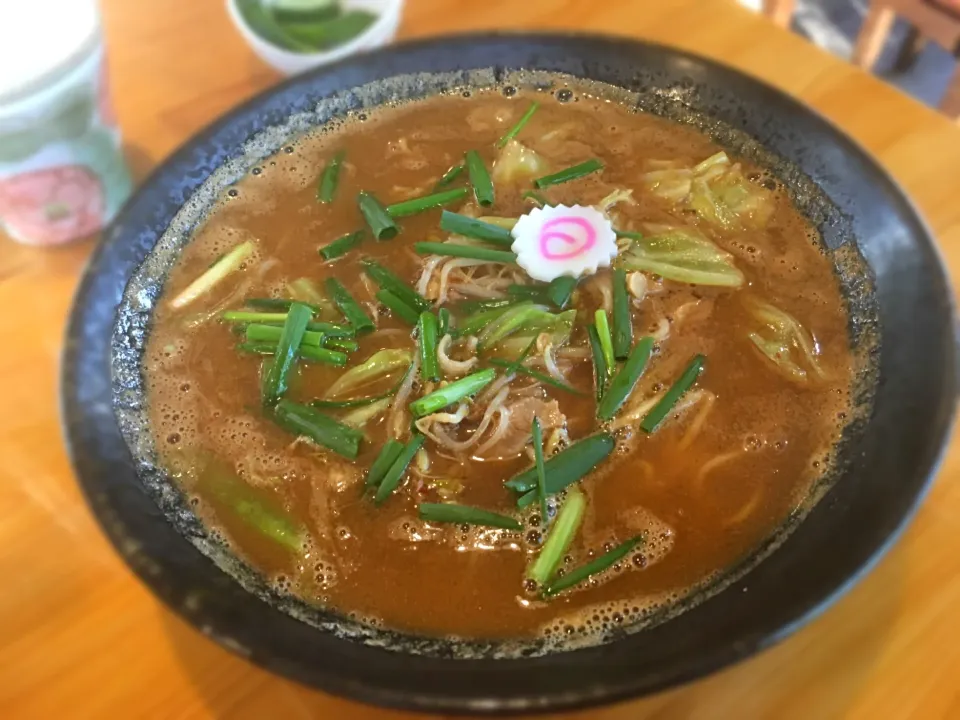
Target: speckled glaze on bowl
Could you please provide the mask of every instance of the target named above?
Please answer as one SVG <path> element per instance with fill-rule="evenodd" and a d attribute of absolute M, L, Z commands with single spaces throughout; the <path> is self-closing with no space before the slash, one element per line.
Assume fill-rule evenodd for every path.
<path fill-rule="evenodd" d="M 198 135 L 160 167 L 126 206 L 93 257 L 79 289 L 67 336 L 62 386 L 64 422 L 73 462 L 91 507 L 122 556 L 155 593 L 202 631 L 263 667 L 325 690 L 373 703 L 430 712 L 492 714 L 577 708 L 637 696 L 697 677 L 756 652 L 783 637 L 826 607 L 877 559 L 901 530 L 929 485 L 952 422 L 956 392 L 956 349 L 951 292 L 929 233 L 895 184 L 862 150 L 827 122 L 795 101 L 729 68 L 668 48 L 617 38 L 544 35 L 484 35 L 437 39 L 394 47 L 291 80 L 243 105 Z M 639 109 L 693 124 L 736 153 L 748 155 L 779 177 L 823 236 L 824 250 L 833 258 L 851 313 L 850 338 L 865 364 L 858 390 L 863 416 L 845 431 L 836 472 L 818 488 L 821 500 L 788 520 L 758 551 L 711 585 L 698 588 L 676 608 L 687 611 L 653 616 L 639 632 L 622 632 L 603 645 L 542 656 L 535 642 L 507 660 L 499 643 L 461 643 L 376 630 L 279 594 L 209 536 L 157 463 L 144 421 L 141 358 L 152 312 L 168 268 L 218 193 L 307 128 L 378 104 L 470 87 L 521 82 L 550 87 L 559 73 L 609 84 L 628 92 Z"/>

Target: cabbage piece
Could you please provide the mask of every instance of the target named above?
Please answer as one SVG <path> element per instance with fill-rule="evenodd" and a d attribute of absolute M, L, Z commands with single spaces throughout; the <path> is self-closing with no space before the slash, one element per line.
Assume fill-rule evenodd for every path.
<path fill-rule="evenodd" d="M 528 304 L 515 306 L 509 309 L 484 328 L 478 339 L 478 349 L 482 350 L 496 345 L 510 336 L 530 338 L 545 332 L 556 338 L 555 344 L 559 345 L 569 339 L 576 313 L 575 309 L 555 314 L 549 311 L 545 306 Z"/>
<path fill-rule="evenodd" d="M 703 219 L 727 229 L 739 229 L 745 227 L 762 227 L 766 225 L 773 211 L 772 197 L 769 191 L 751 182 L 744 177 L 738 165 L 734 166 L 710 181 L 699 177 L 693 181 L 688 204 Z"/>
<path fill-rule="evenodd" d="M 393 397 L 386 397 L 371 403 L 357 408 L 344 414 L 340 419 L 343 424 L 356 428 L 362 428 L 371 420 L 389 408 L 393 401 Z"/>
<path fill-rule="evenodd" d="M 747 309 L 762 326 L 757 330 L 749 333 L 748 337 L 766 358 L 772 361 L 782 373 L 795 382 L 805 383 L 814 375 L 821 378 L 825 375 L 818 361 L 819 346 L 815 339 L 793 316 L 770 304 L 749 297 L 746 301 Z"/>
<path fill-rule="evenodd" d="M 641 176 L 640 181 L 649 191 L 658 196 L 678 203 L 682 202 L 695 211 L 701 219 L 726 229 L 742 229 L 748 227 L 764 227 L 773 213 L 772 194 L 763 187 L 751 182 L 745 177 L 739 164 L 732 164 L 725 152 L 721 151 L 707 158 L 691 168 L 683 168 L 666 161 L 648 161 L 648 167 L 655 168 Z"/>
<path fill-rule="evenodd" d="M 628 270 L 642 271 L 680 282 L 694 284 L 731 287 L 740 287 L 744 282 L 744 277 L 734 264 L 732 255 L 720 249 L 697 231 L 687 228 L 665 228 L 652 235 L 635 239 L 617 260 L 617 265 Z"/>
<path fill-rule="evenodd" d="M 375 353 L 363 363 L 347 371 L 336 380 L 327 390 L 324 397 L 329 399 L 360 387 L 373 381 L 390 375 L 401 369 L 406 369 L 412 362 L 412 352 L 405 349 L 386 349 Z"/>
<path fill-rule="evenodd" d="M 538 154 L 515 140 L 511 140 L 505 145 L 494 163 L 491 176 L 495 184 L 517 184 L 546 174 L 549 170 L 546 161 Z"/>

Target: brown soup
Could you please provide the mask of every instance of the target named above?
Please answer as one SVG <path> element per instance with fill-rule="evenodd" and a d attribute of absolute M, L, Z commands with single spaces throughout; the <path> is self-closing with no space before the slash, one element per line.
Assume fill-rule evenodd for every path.
<path fill-rule="evenodd" d="M 829 461 L 847 410 L 852 371 L 845 308 L 831 264 L 782 188 L 759 168 L 722 154 L 709 139 L 693 130 L 592 96 L 582 87 L 568 97 L 530 91 L 446 95 L 383 110 L 301 139 L 256 169 L 221 198 L 171 271 L 156 316 L 145 362 L 152 422 L 161 455 L 205 522 L 266 577 L 307 601 L 401 631 L 471 638 L 535 638 L 628 623 L 652 607 L 662 607 L 750 554 L 800 505 Z M 397 237 L 376 241 L 357 205 L 362 190 L 387 206 L 429 194 L 474 149 L 493 178 L 494 204 L 480 208 L 472 187 L 483 188 L 483 176 L 462 171 L 441 188 L 454 191 L 444 208 L 509 232 L 513 220 L 541 205 L 594 207 L 619 236 L 614 266 L 578 279 L 575 288 L 535 283 L 517 263 L 488 261 L 483 249 L 509 253 L 510 243 L 458 238 L 440 227 L 440 207 L 396 218 Z M 635 385 L 597 370 L 589 325 L 605 357 L 597 310 L 604 309 L 619 351 L 612 374 L 624 367 L 625 350 L 653 350 Z M 542 516 L 536 472 L 523 486 L 534 501 L 518 509 L 521 493 L 503 483 L 534 467 L 533 418 L 541 425 L 547 480 L 573 482 L 547 498 L 548 518 Z M 423 436 L 408 465 L 394 461 L 389 477 L 367 485 L 368 472 L 389 441 L 405 447 Z M 332 295 L 327 279 L 336 277 L 376 329 L 357 333 Z M 480 373 L 474 393 L 437 400 L 418 420 L 409 404 Z M 537 189 L 536 179 L 597 158 L 603 169 Z M 318 202 L 320 177 L 335 157 L 343 157 L 331 202 Z M 574 472 L 586 438 L 593 448 L 614 449 L 582 477 Z M 342 254 L 326 261 L 317 250 L 358 229 L 367 232 Z M 598 420 L 598 386 L 625 399 L 610 420 Z M 425 240 L 484 254 L 468 261 L 418 248 Z M 703 369 L 683 393 L 668 392 L 700 355 Z M 403 281 L 398 306 L 371 259 Z M 458 523 L 423 519 L 419 513 L 446 512 L 467 505 Z M 540 104 L 510 142 L 498 143 L 535 101 Z M 431 317 L 424 333 L 412 325 L 420 298 Z"/>

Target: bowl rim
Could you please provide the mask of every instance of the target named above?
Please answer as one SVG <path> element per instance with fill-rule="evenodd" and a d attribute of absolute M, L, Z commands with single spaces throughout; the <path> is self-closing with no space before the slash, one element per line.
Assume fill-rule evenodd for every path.
<path fill-rule="evenodd" d="M 943 311 L 950 317 L 952 344 L 946 349 L 954 372 L 943 380 L 948 409 L 939 411 L 933 448 L 927 448 L 917 487 L 910 501 L 899 509 L 896 523 L 885 531 L 887 535 L 843 571 L 844 579 L 812 594 L 803 606 L 781 614 L 773 628 L 762 629 L 738 643 L 698 657 L 656 678 L 639 678 L 627 684 L 556 693 L 549 697 L 525 696 L 520 700 L 502 701 L 483 696 L 466 698 L 443 695 L 441 687 L 435 695 L 386 691 L 375 686 L 330 682 L 321 683 L 271 658 L 253 654 L 249 659 L 265 668 L 334 693 L 382 705 L 420 711 L 482 714 L 570 710 L 613 702 L 667 688 L 691 680 L 752 655 L 787 636 L 825 610 L 868 572 L 898 539 L 929 490 L 944 455 L 955 418 L 957 389 L 956 317 L 953 294 L 948 292 Z M 447 47 L 453 43 L 533 42 L 623 44 L 673 56 L 742 78 L 796 111 L 809 116 L 871 169 L 897 198 L 933 260 L 941 282 L 949 289 L 940 249 L 912 202 L 881 164 L 857 142 L 819 112 L 772 85 L 714 59 L 658 43 L 627 36 L 554 32 L 541 34 L 524 32 L 459 33 L 402 43 L 359 58 L 348 58 L 287 80 L 243 102 L 190 138 L 152 172 L 140 188 L 147 188 L 244 113 L 256 109 L 265 99 L 292 87 L 335 72 L 354 63 L 374 62 L 402 54 Z M 196 626 L 198 621 L 144 565 L 133 558 L 122 529 L 115 524 L 120 518 L 97 495 L 97 479 L 84 470 L 84 436 L 77 428 L 84 394 L 77 392 L 77 366 L 84 357 L 84 303 L 95 288 L 98 269 L 111 243 L 105 241 L 96 248 L 75 294 L 74 306 L 67 328 L 61 375 L 61 413 L 69 455 L 87 501 L 107 536 L 134 571 L 169 607 Z M 204 631 L 233 652 L 229 637 L 214 625 Z M 122 218 L 143 191 L 139 189 L 117 217 Z"/>

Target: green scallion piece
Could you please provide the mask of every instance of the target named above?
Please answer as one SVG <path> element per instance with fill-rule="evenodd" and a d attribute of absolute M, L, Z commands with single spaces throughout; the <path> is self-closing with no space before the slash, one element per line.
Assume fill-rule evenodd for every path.
<path fill-rule="evenodd" d="M 556 494 L 571 484 L 579 480 L 613 452 L 615 444 L 613 436 L 608 433 L 601 432 L 578 441 L 547 459 L 545 463 L 546 489 L 548 495 Z M 506 487 L 518 493 L 528 493 L 537 489 L 537 473 L 535 467 L 519 474 L 504 483 Z M 532 501 L 537 498 L 534 491 L 530 496 Z"/>
<path fill-rule="evenodd" d="M 537 474 L 537 491 L 541 512 L 541 525 L 546 526 L 549 520 L 547 503 L 546 482 L 546 474 L 543 453 L 543 446 L 542 429 L 538 418 L 535 416 L 532 423 L 532 437 L 535 460 L 535 467 Z"/>
<path fill-rule="evenodd" d="M 386 207 L 387 213 L 393 218 L 405 217 L 439 207 L 466 197 L 469 192 L 467 188 L 457 188 L 428 195 L 393 204 Z"/>
<path fill-rule="evenodd" d="M 363 436 L 362 432 L 345 425 L 313 408 L 286 400 L 280 400 L 275 407 L 273 416 L 277 423 L 289 431 L 309 438 L 318 444 L 350 459 L 357 457 Z"/>
<path fill-rule="evenodd" d="M 346 352 L 356 352 L 359 348 L 357 341 L 347 338 L 336 338 L 326 337 L 323 342 L 323 346 L 326 348 Z"/>
<path fill-rule="evenodd" d="M 340 367 L 345 366 L 347 362 L 346 354 L 337 350 L 302 344 L 298 350 L 300 359 L 304 361 L 319 362 Z M 237 349 L 241 351 L 260 355 L 271 356 L 277 354 L 277 343 L 263 342 L 246 342 L 238 344 Z"/>
<path fill-rule="evenodd" d="M 641 339 L 628 357 L 626 361 L 613 378 L 604 396 L 598 405 L 597 416 L 602 420 L 607 421 L 613 418 L 633 391 L 636 384 L 646 368 L 654 343 L 653 338 L 648 336 Z"/>
<path fill-rule="evenodd" d="M 478 392 L 495 379 L 497 373 L 493 368 L 488 368 L 456 380 L 410 403 L 409 408 L 413 415 L 417 418 L 429 415 L 442 409 Z"/>
<path fill-rule="evenodd" d="M 270 324 L 282 325 L 286 322 L 289 303 L 283 312 L 261 312 L 239 311 L 234 310 L 228 311 L 224 311 L 221 315 L 221 319 L 227 322 L 247 323 Z"/>
<path fill-rule="evenodd" d="M 539 103 L 534 101 L 518 121 L 497 143 L 497 148 L 503 148 L 510 140 L 515 138 L 518 134 L 529 121 L 539 106 Z"/>
<path fill-rule="evenodd" d="M 654 408 L 646 415 L 640 425 L 641 429 L 648 433 L 652 433 L 668 414 L 680 398 L 696 381 L 703 366 L 705 359 L 705 355 L 697 354 L 678 379 L 669 389 Z"/>
<path fill-rule="evenodd" d="M 522 195 L 523 198 L 532 200 L 539 205 L 537 206 L 544 207 L 550 205 L 548 199 L 543 195 L 534 191 L 525 191 Z"/>
<path fill-rule="evenodd" d="M 632 326 L 626 276 L 626 271 L 621 268 L 615 268 L 612 274 L 613 290 L 613 346 L 614 354 L 617 359 L 623 360 L 628 357 L 632 343 Z"/>
<path fill-rule="evenodd" d="M 465 300 L 456 304 L 456 311 L 463 313 L 473 313 L 495 309 L 505 308 L 517 304 L 517 300 L 510 298 L 494 298 L 490 299 Z"/>
<path fill-rule="evenodd" d="M 435 190 L 439 190 L 454 182 L 463 172 L 466 168 L 464 164 L 461 163 L 452 167 L 439 179 L 434 188 Z"/>
<path fill-rule="evenodd" d="M 379 485 L 390 468 L 397 459 L 404 448 L 404 444 L 395 439 L 390 439 L 383 447 L 370 468 L 365 481 L 365 488 L 371 488 Z"/>
<path fill-rule="evenodd" d="M 294 366 L 300 353 L 300 345 L 306 331 L 306 327 L 312 315 L 310 308 L 298 303 L 293 303 L 289 310 L 278 341 L 277 350 L 273 361 L 269 363 L 262 380 L 261 391 L 262 404 L 266 407 L 273 406 L 287 390 L 289 374 Z"/>
<path fill-rule="evenodd" d="M 437 255 L 468 258 L 486 261 L 491 263 L 512 264 L 516 263 L 516 255 L 511 251 L 494 250 L 488 248 L 440 242 L 418 242 L 413 245 L 416 253 L 423 255 Z"/>
<path fill-rule="evenodd" d="M 606 311 L 602 308 L 595 311 L 595 325 L 606 365 L 608 374 L 612 374 L 615 367 L 615 355 L 613 347 L 613 341 Z"/>
<path fill-rule="evenodd" d="M 377 284 L 381 289 L 389 291 L 418 312 L 428 310 L 431 306 L 430 302 L 424 298 L 409 285 L 387 268 L 373 260 L 365 260 L 363 264 L 364 270 Z"/>
<path fill-rule="evenodd" d="M 340 150 L 333 156 L 324 169 L 319 179 L 316 195 L 317 201 L 321 203 L 328 203 L 332 202 L 335 196 L 338 185 L 340 168 L 345 155 L 344 151 Z"/>
<path fill-rule="evenodd" d="M 522 365 L 515 366 L 508 361 L 498 358 L 494 358 L 490 360 L 490 364 L 502 368 L 511 372 L 516 372 L 527 376 L 546 384 L 574 395 L 583 397 L 585 394 L 573 387 L 555 379 L 548 375 Z"/>
<path fill-rule="evenodd" d="M 596 397 L 598 402 L 602 401 L 608 379 L 609 369 L 607 365 L 596 326 L 590 323 L 586 328 L 593 358 L 596 388 Z"/>
<path fill-rule="evenodd" d="M 325 283 L 326 290 L 344 317 L 354 329 L 358 335 L 373 331 L 376 325 L 352 296 L 342 283 L 335 278 L 328 278 Z"/>
<path fill-rule="evenodd" d="M 382 504 L 398 487 L 411 461 L 425 441 L 425 436 L 417 433 L 405 445 L 382 479 L 375 495 L 375 501 L 377 505 Z"/>
<path fill-rule="evenodd" d="M 604 165 L 599 159 L 594 158 L 592 159 L 552 174 L 541 177 L 534 181 L 535 186 L 539 189 L 559 184 L 583 177 L 599 170 L 603 169 Z"/>
<path fill-rule="evenodd" d="M 573 292 L 578 284 L 578 279 L 567 276 L 561 276 L 550 282 L 545 291 L 545 297 L 554 305 L 560 309 L 564 309 L 569 302 Z"/>
<path fill-rule="evenodd" d="M 542 585 L 548 582 L 555 574 L 580 527 L 586 507 L 586 499 L 582 492 L 574 488 L 570 490 L 559 510 L 538 556 L 526 573 L 527 577 Z"/>
<path fill-rule="evenodd" d="M 639 240 L 644 238 L 643 234 L 639 232 L 623 231 L 619 230 L 615 230 L 616 236 L 633 240 Z"/>
<path fill-rule="evenodd" d="M 482 207 L 488 207 L 494 203 L 494 189 L 492 181 L 482 159 L 475 150 L 469 150 L 465 155 L 465 162 L 476 202 Z"/>
<path fill-rule="evenodd" d="M 444 307 L 439 309 L 438 313 L 439 327 L 438 335 L 442 338 L 444 335 L 449 334 L 453 335 L 457 333 L 454 326 L 454 319 L 449 309 Z"/>
<path fill-rule="evenodd" d="M 513 242 L 511 231 L 503 227 L 464 216 L 450 211 L 444 210 L 441 215 L 440 228 L 450 233 L 507 247 L 511 246 Z"/>
<path fill-rule="evenodd" d="M 259 324 L 248 324 L 245 330 L 245 337 L 248 342 L 261 343 L 269 342 L 270 343 L 278 344 L 283 334 L 283 326 Z M 300 342 L 300 347 L 307 346 L 319 347 L 326 336 L 322 333 L 310 330 L 303 332 Z"/>
<path fill-rule="evenodd" d="M 388 290 L 381 290 L 376 293 L 376 298 L 396 316 L 411 326 L 416 326 L 419 320 L 419 316 L 417 310 L 410 306 L 401 299 Z"/>
<path fill-rule="evenodd" d="M 352 327 L 326 322 L 312 322 L 308 324 L 308 331 L 321 333 L 328 338 L 352 338 L 356 336 L 356 329 Z"/>
<path fill-rule="evenodd" d="M 418 332 L 421 367 L 421 376 L 424 381 L 439 381 L 441 377 L 437 354 L 438 332 L 438 321 L 436 316 L 429 312 L 423 312 L 419 315 Z"/>
<path fill-rule="evenodd" d="M 455 504 L 437 503 L 420 503 L 418 509 L 420 519 L 430 522 L 465 524 L 500 528 L 512 530 L 519 530 L 523 529 L 523 524 L 515 518 L 473 507 Z"/>
<path fill-rule="evenodd" d="M 555 595 L 586 580 L 592 576 L 607 570 L 625 557 L 644 541 L 644 535 L 639 535 L 621 544 L 610 551 L 550 582 L 543 588 L 542 595 L 548 597 Z"/>
<path fill-rule="evenodd" d="M 358 206 L 374 237 L 378 240 L 389 240 L 395 237 L 399 231 L 397 226 L 382 204 L 372 194 L 365 192 L 360 192 L 357 200 Z"/>
<path fill-rule="evenodd" d="M 331 260 L 346 254 L 351 250 L 359 246 L 362 241 L 365 232 L 361 230 L 350 233 L 342 236 L 323 247 L 319 249 L 319 255 L 325 260 Z"/>
<path fill-rule="evenodd" d="M 187 287 L 170 301 L 171 307 L 178 309 L 186 306 L 208 292 L 230 274 L 240 269 L 243 264 L 256 250 L 256 245 L 253 241 L 249 240 L 239 244 L 221 257 Z"/>

